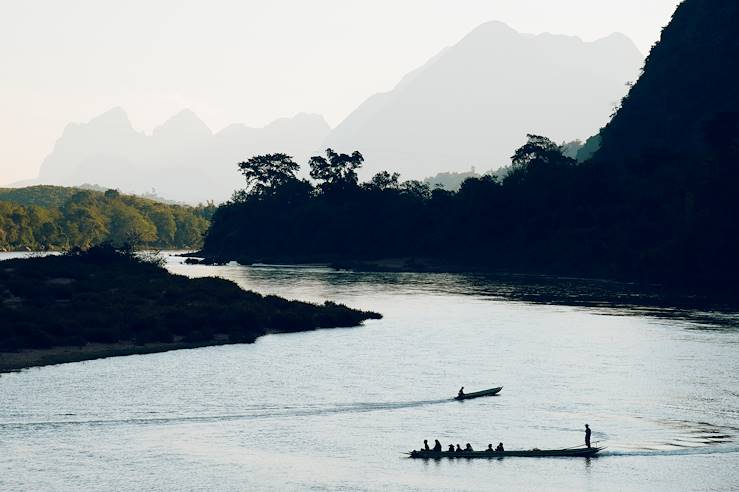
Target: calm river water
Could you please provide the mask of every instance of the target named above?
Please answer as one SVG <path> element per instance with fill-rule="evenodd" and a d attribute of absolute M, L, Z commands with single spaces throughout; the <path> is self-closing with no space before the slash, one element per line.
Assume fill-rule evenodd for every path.
<path fill-rule="evenodd" d="M 39 368 L 0 376 L 0 490 L 490 490 L 727 490 L 739 488 L 739 314 L 642 306 L 656 301 L 605 283 L 584 285 L 572 280 L 538 282 L 462 275 L 355 273 L 312 268 L 183 265 L 180 258 L 168 257 L 170 270 L 190 276 L 216 275 L 231 279 L 245 288 L 310 301 L 333 300 L 383 313 L 384 319 L 353 328 L 267 336 L 250 345 L 236 345 L 115 358 Z M 405 459 L 401 453 L 420 446 L 424 438 L 479 448 L 502 441 L 507 449 L 565 447 L 581 444 L 585 422 L 594 429 L 593 438 L 609 447 L 599 459 L 574 458 L 425 461 Z M 469 391 L 503 385 L 500 396 L 461 402 L 449 400 L 462 384 Z M 598 292 L 599 298 L 583 298 L 582 293 Z"/>

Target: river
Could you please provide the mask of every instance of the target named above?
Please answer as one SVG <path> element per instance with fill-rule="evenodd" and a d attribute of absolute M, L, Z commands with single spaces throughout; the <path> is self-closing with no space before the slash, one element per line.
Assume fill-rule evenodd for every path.
<path fill-rule="evenodd" d="M 169 270 L 190 276 L 219 275 L 249 289 L 310 301 L 332 300 L 381 312 L 385 318 L 353 328 L 265 336 L 252 345 L 235 345 L 122 357 L 36 368 L 0 376 L 0 490 L 491 490 L 727 490 L 739 487 L 739 313 L 682 307 L 678 310 L 615 284 L 552 279 L 541 282 L 470 275 L 338 272 L 323 268 L 216 266 L 185 265 L 179 257 L 167 256 Z M 595 459 L 565 458 L 427 461 L 406 459 L 402 453 L 437 438 L 445 445 L 470 442 L 475 449 L 502 441 L 507 449 L 567 447 L 582 443 L 585 422 L 593 428 L 593 439 L 608 447 Z M 503 385 L 501 395 L 461 402 L 450 400 L 462 384 L 469 391 Z"/>

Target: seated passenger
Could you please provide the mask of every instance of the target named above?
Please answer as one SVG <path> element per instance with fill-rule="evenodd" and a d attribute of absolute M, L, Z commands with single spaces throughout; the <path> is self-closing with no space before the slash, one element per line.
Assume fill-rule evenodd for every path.
<path fill-rule="evenodd" d="M 459 444 L 458 445 L 457 443 L 455 452 L 458 453 L 462 453 L 463 451 Z"/>
<path fill-rule="evenodd" d="M 496 448 L 495 451 L 498 452 L 504 452 L 504 449 L 503 444 L 501 441 Z"/>
<path fill-rule="evenodd" d="M 424 440 L 424 450 L 426 451 L 430 451 L 429 445 L 428 444 L 428 440 Z"/>
<path fill-rule="evenodd" d="M 462 386 L 458 392 L 458 397 L 463 397 L 464 395 L 464 386 Z"/>
<path fill-rule="evenodd" d="M 436 453 L 438 453 L 442 451 L 442 446 L 439 440 L 437 440 L 439 439 L 435 440 L 435 444 L 433 450 Z"/>
<path fill-rule="evenodd" d="M 489 452 L 494 452 L 494 450 L 492 446 L 492 444 L 489 444 L 486 450 L 484 451 Z"/>
<path fill-rule="evenodd" d="M 448 450 L 448 452 L 453 453 L 455 450 L 454 445 L 452 444 L 450 444 Z"/>
<path fill-rule="evenodd" d="M 467 443 L 465 448 L 465 452 L 472 452 L 474 451 L 470 444 L 471 443 Z"/>

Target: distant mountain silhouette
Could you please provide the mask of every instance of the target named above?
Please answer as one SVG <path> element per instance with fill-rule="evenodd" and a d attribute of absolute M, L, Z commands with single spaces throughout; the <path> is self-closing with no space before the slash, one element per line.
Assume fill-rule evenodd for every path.
<path fill-rule="evenodd" d="M 739 3 L 735 0 L 717 0 L 707 1 L 687 0 L 677 8 L 669 25 L 663 30 L 661 39 L 654 47 L 646 60 L 643 74 L 624 100 L 620 109 L 611 121 L 601 132 L 601 148 L 595 157 L 623 161 L 640 157 L 646 152 L 667 152 L 702 159 L 706 156 L 704 127 L 720 115 L 739 112 L 739 91 L 736 86 L 739 75 Z"/>
<path fill-rule="evenodd" d="M 471 165 L 483 170 L 508 164 L 514 149 L 525 141 L 527 133 L 547 135 L 557 141 L 584 139 L 597 132 L 627 90 L 626 83 L 635 80 L 644 58 L 630 39 L 619 33 L 593 42 L 584 42 L 576 37 L 548 34 L 532 35 L 519 33 L 501 22 L 489 22 L 480 26 L 454 46 L 444 50 L 418 69 L 410 73 L 390 92 L 372 95 L 325 139 L 324 147 L 347 150 L 360 149 L 366 159 L 365 176 L 383 169 L 400 172 L 404 178 L 420 178 L 442 172 L 467 171 Z"/>
<path fill-rule="evenodd" d="M 250 128 L 243 125 L 232 125 L 215 134 L 190 109 L 180 112 L 155 129 L 150 136 L 134 130 L 125 112 L 120 108 L 114 108 L 87 123 L 68 125 L 49 156 L 44 160 L 36 183 L 63 185 L 78 185 L 82 183 L 93 183 L 139 194 L 151 192 L 152 187 L 160 197 L 192 203 L 210 200 L 222 201 L 228 198 L 233 190 L 243 186 L 235 164 L 255 154 L 278 151 L 287 153 L 304 162 L 331 130 L 321 116 L 305 114 L 277 120 L 263 128 Z"/>

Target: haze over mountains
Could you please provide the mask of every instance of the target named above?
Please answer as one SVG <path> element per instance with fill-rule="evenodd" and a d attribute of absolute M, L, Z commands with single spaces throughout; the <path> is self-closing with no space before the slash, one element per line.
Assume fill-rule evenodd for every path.
<path fill-rule="evenodd" d="M 37 183 L 66 185 L 97 184 L 136 193 L 155 192 L 164 198 L 188 202 L 226 199 L 242 184 L 235 163 L 261 153 L 286 152 L 303 165 L 309 156 L 330 147 L 342 152 L 361 151 L 366 159 L 363 177 L 381 170 L 399 171 L 404 179 L 421 178 L 448 171 L 468 171 L 472 165 L 483 171 L 509 164 L 509 157 L 529 132 L 546 135 L 557 141 L 588 138 L 606 123 L 614 106 L 627 92 L 626 82 L 635 80 L 644 59 L 630 39 L 618 33 L 594 42 L 585 42 L 576 37 L 547 34 L 522 34 L 497 21 L 479 26 L 457 44 L 442 51 L 423 66 L 409 73 L 391 92 L 373 95 L 332 131 L 321 116 L 300 114 L 293 118 L 277 120 L 261 130 L 234 124 L 215 134 L 188 109 L 176 115 L 148 135 L 133 129 L 123 109 L 113 109 L 85 124 L 70 124 L 42 165 Z"/>
<path fill-rule="evenodd" d="M 137 193 L 149 193 L 154 189 L 157 195 L 169 199 L 191 203 L 226 200 L 242 181 L 237 173 L 236 163 L 255 154 L 273 152 L 278 148 L 304 161 L 331 129 L 321 116 L 305 114 L 277 120 L 263 128 L 251 128 L 236 123 L 214 134 L 192 111 L 185 110 L 172 117 L 148 135 L 135 130 L 122 108 L 114 108 L 87 123 L 68 125 L 52 152 L 42 163 L 38 182 L 46 184 L 75 185 L 90 183 Z"/>
<path fill-rule="evenodd" d="M 501 22 L 489 22 L 478 27 L 453 47 L 448 48 L 408 75 L 392 91 L 372 96 L 330 133 L 323 145 L 338 149 L 360 149 L 366 158 L 365 171 L 370 174 L 385 168 L 400 172 L 404 178 L 420 178 L 446 171 L 468 171 L 471 166 L 485 170 L 507 165 L 514 149 L 524 143 L 527 133 L 546 135 L 556 141 L 586 139 L 606 123 L 615 105 L 627 91 L 625 83 L 636 80 L 644 58 L 630 39 L 620 33 L 592 42 L 585 42 L 576 37 L 548 34 L 533 35 L 519 33 Z"/>

